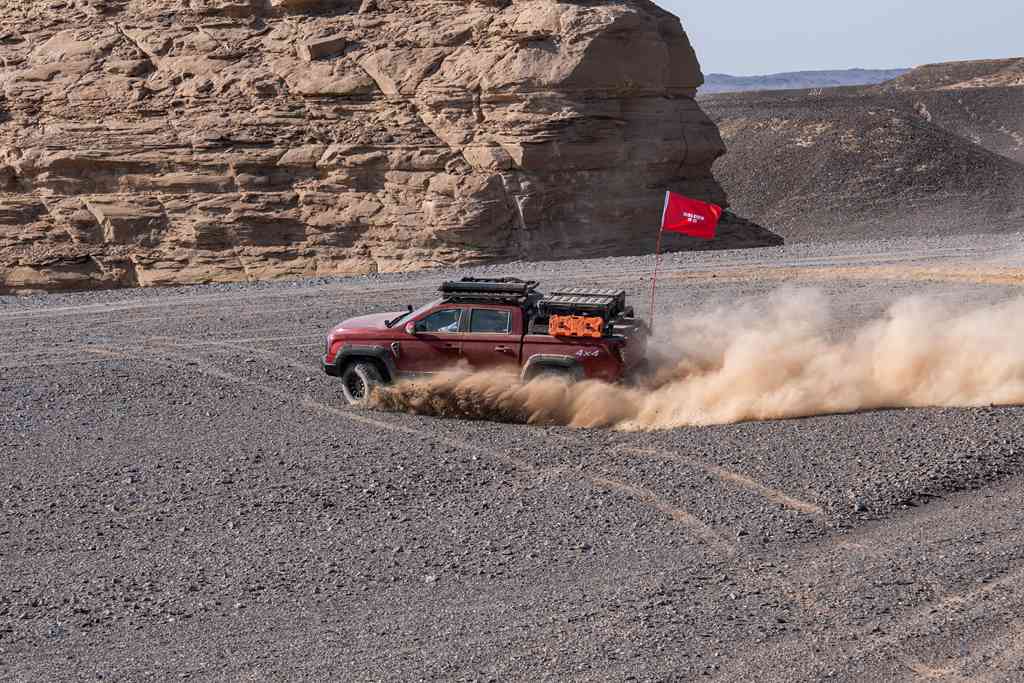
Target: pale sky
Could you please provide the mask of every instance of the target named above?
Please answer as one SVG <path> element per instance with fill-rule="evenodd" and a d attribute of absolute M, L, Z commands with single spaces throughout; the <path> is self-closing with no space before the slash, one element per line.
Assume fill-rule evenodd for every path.
<path fill-rule="evenodd" d="M 755 75 L 787 71 L 856 68 L 898 68 L 943 61 L 1024 56 L 1024 0 L 709 0 L 654 0 L 680 17 L 693 43 L 705 73 L 715 72 L 736 75 Z"/>

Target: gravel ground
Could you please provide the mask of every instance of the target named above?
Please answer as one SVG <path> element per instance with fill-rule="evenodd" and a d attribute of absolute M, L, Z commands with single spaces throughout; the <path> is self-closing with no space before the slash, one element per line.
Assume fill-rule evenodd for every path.
<path fill-rule="evenodd" d="M 906 680 L 914 677 L 1013 681 L 1024 677 L 1024 433 L 1018 408 L 904 410 L 636 434 L 458 421 L 349 410 L 318 364 L 323 332 L 341 318 L 428 299 L 443 272 L 361 278 L 92 293 L 0 300 L 0 603 L 0 678 L 7 680 L 434 680 L 691 680 Z M 1016 296 L 1019 284 L 826 277 L 836 267 L 1019 267 L 1020 237 L 965 237 L 936 240 L 852 242 L 666 257 L 658 314 L 661 318 L 695 305 L 753 297 L 780 286 L 771 269 L 787 268 L 837 299 L 839 329 L 876 315 L 898 297 L 916 292 L 971 303 Z M 648 287 L 651 258 L 509 265 L 473 270 L 528 275 L 556 283 L 615 284 L 638 296 Z"/>

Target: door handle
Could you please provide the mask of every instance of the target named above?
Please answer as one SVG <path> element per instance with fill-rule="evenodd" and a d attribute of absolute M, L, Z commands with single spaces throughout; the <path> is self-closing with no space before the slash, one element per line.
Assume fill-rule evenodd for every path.
<path fill-rule="evenodd" d="M 445 343 L 444 345 L 443 343 L 443 348 L 449 350 L 459 350 L 460 348 L 460 344 L 454 343 Z"/>
<path fill-rule="evenodd" d="M 497 352 L 507 354 L 514 354 L 516 350 L 512 347 L 508 346 L 497 346 L 493 349 Z"/>

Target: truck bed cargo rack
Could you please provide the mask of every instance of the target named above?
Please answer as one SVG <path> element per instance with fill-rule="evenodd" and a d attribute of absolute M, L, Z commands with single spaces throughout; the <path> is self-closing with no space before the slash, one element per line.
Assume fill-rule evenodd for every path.
<path fill-rule="evenodd" d="M 444 282 L 439 289 L 445 301 L 453 303 L 494 303 L 522 305 L 540 297 L 536 290 L 540 283 L 533 281 L 526 281 L 516 278 L 472 278 L 466 277 L 461 280 Z"/>
<path fill-rule="evenodd" d="M 538 311 L 542 316 L 561 315 L 584 315 L 601 316 L 607 323 L 621 315 L 631 313 L 626 306 L 626 292 L 622 290 L 573 288 L 553 292 L 543 297 L 538 303 Z"/>

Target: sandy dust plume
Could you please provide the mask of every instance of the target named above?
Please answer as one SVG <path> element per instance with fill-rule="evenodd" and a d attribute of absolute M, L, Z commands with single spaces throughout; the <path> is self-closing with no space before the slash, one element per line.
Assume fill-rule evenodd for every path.
<path fill-rule="evenodd" d="M 522 383 L 515 372 L 456 369 L 423 382 L 403 383 L 376 391 L 370 405 L 380 409 L 446 417 L 522 423 L 646 430 L 811 416 L 882 408 L 1024 404 L 1024 297 L 982 307 L 960 308 L 929 298 L 909 298 L 892 305 L 884 316 L 851 330 L 836 333 L 832 306 L 825 296 L 816 290 L 786 289 L 747 303 L 716 308 L 661 324 L 650 345 L 651 373 L 630 386 L 591 381 L 569 384 L 553 378 Z"/>

